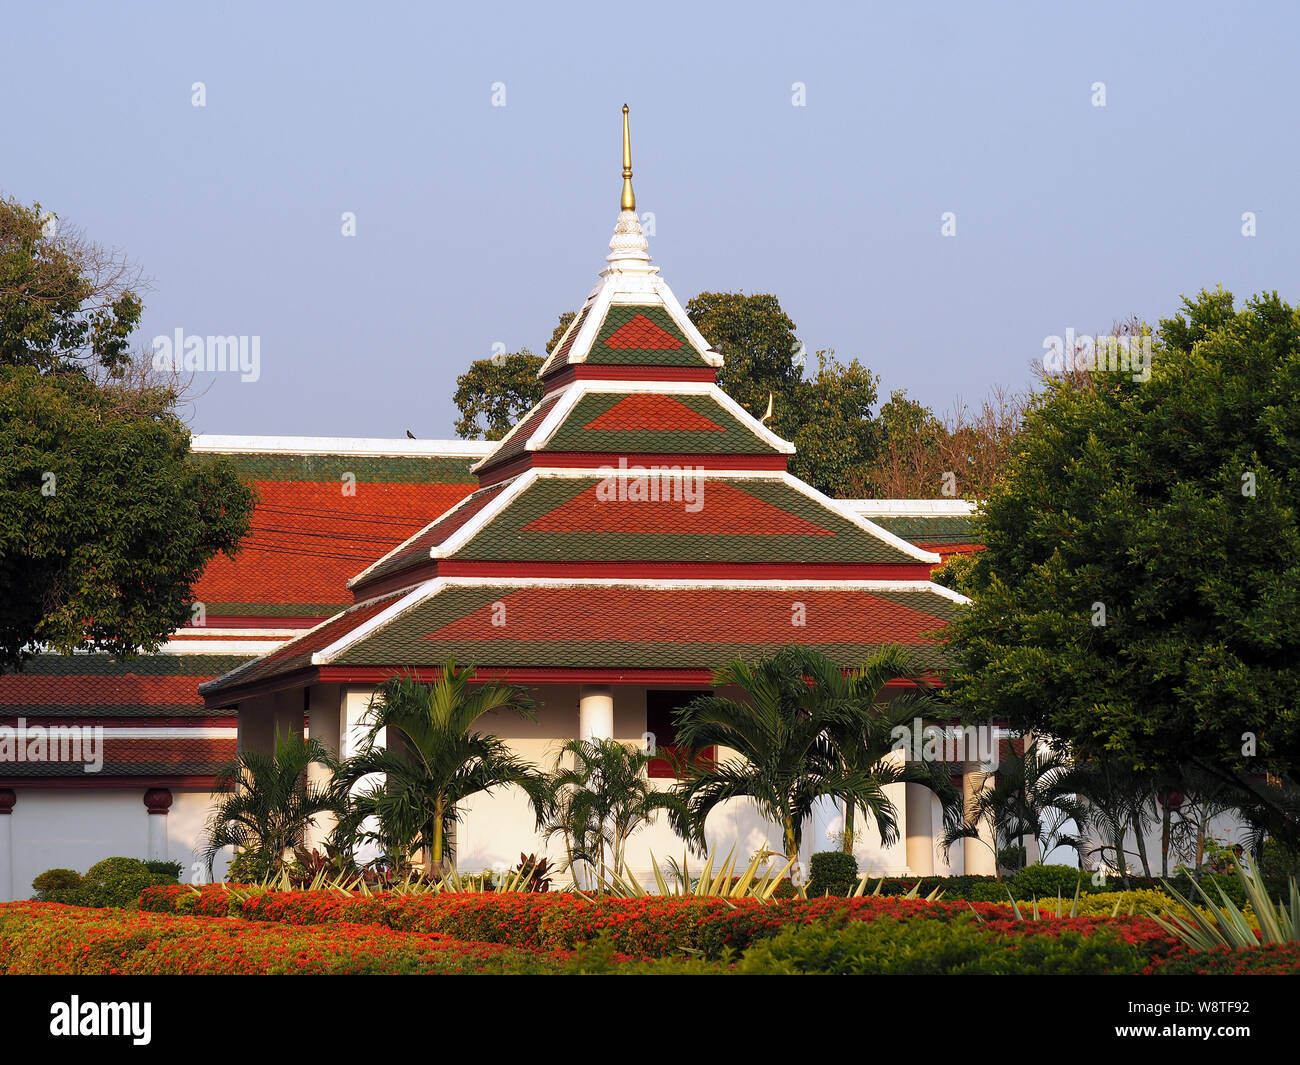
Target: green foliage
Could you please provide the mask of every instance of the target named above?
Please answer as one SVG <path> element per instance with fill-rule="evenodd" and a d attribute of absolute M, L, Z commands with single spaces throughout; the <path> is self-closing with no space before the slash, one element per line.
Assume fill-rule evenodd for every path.
<path fill-rule="evenodd" d="M 499 441 L 543 396 L 543 386 L 537 375 L 544 360 L 525 348 L 520 351 L 473 361 L 468 370 L 457 378 L 457 386 L 453 399 L 460 413 L 455 425 L 455 432 L 462 438 L 477 438 Z"/>
<path fill-rule="evenodd" d="M 73 870 L 61 868 L 54 868 L 40 874 L 32 881 L 32 888 L 39 894 L 79 887 L 82 883 L 82 878 L 80 874 Z"/>
<path fill-rule="evenodd" d="M 545 838 L 562 837 L 566 852 L 565 871 L 577 877 L 577 863 L 586 863 L 595 873 L 598 883 L 623 870 L 627 841 L 663 812 L 679 835 L 692 836 L 687 809 L 677 794 L 651 787 L 647 769 L 655 754 L 611 738 L 587 740 L 575 739 L 564 742 L 556 750 L 553 770 L 545 779 L 547 813 Z"/>
<path fill-rule="evenodd" d="M 151 870 L 145 861 L 123 857 L 111 857 L 95 863 L 82 878 L 73 870 L 53 869 L 41 874 L 33 882 L 36 900 L 91 907 L 137 908 L 140 893 L 146 888 L 156 885 L 177 884 L 177 877 L 169 873 Z M 154 863 L 171 866 L 176 863 Z"/>
<path fill-rule="evenodd" d="M 461 804 L 471 796 L 514 785 L 524 789 L 541 821 L 547 802 L 544 777 L 532 764 L 519 759 L 502 739 L 476 730 L 479 719 L 488 713 L 511 714 L 531 721 L 536 719 L 533 701 L 522 688 L 494 683 L 471 684 L 475 670 L 447 661 L 437 682 L 425 686 L 408 677 L 393 677 L 378 688 L 369 716 L 369 729 L 359 752 L 339 766 L 334 777 L 335 800 L 350 807 L 339 826 L 339 839 L 352 839 L 356 834 L 377 844 L 396 870 L 414 850 L 429 849 L 435 870 L 442 867 L 447 830 L 460 814 Z M 364 781 L 378 781 L 347 803 L 351 790 Z M 366 820 L 373 817 L 378 829 L 364 829 Z M 386 745 L 378 745 L 380 734 L 386 733 Z"/>
<path fill-rule="evenodd" d="M 87 647 L 125 656 L 158 649 L 169 633 L 189 620 L 191 588 L 217 551 L 233 554 L 248 526 L 253 499 L 228 462 L 188 462 L 190 432 L 169 408 L 170 397 L 101 386 L 76 372 L 42 375 L 31 366 L 0 367 L 0 669 L 18 667 L 42 644 L 63 653 Z"/>
<path fill-rule="evenodd" d="M 142 862 L 150 872 L 157 875 L 170 877 L 178 882 L 185 868 L 181 862 L 161 859 L 146 859 Z"/>
<path fill-rule="evenodd" d="M 293 733 L 283 737 L 277 732 L 272 753 L 248 751 L 219 770 L 215 790 L 221 797 L 206 823 L 203 856 L 210 876 L 216 856 L 223 848 L 233 847 L 236 857 L 227 875 L 231 879 L 258 882 L 268 875 L 279 872 L 292 860 L 291 851 L 322 815 L 341 816 L 347 807 L 343 798 L 330 789 L 308 779 L 308 768 L 316 764 L 332 770 L 337 765 L 319 741 Z"/>
<path fill-rule="evenodd" d="M 1291 878 L 1300 879 L 1300 855 L 1287 849 L 1284 845 L 1275 839 L 1269 839 L 1264 842 L 1260 862 L 1260 871 L 1270 896 L 1280 894 L 1286 887 Z"/>
<path fill-rule="evenodd" d="M 813 648 L 791 645 L 752 664 L 739 659 L 715 673 L 714 687 L 738 689 L 741 699 L 715 695 L 698 698 L 677 713 L 678 744 L 694 751 L 713 746 L 729 748 L 740 756 L 723 762 L 685 767 L 681 791 L 698 834 L 710 813 L 723 801 L 741 796 L 753 799 L 762 813 L 780 830 L 784 855 L 797 852 L 803 827 L 819 797 L 828 797 L 867 811 L 887 843 L 897 836 L 896 812 L 884 791 L 886 785 L 931 772 L 929 763 L 901 768 L 883 757 L 889 750 L 889 727 L 869 696 L 877 690 L 876 670 L 846 676 L 836 664 Z"/>
<path fill-rule="evenodd" d="M 1285 944 L 1300 943 L 1300 886 L 1294 878 L 1289 881 L 1286 901 L 1275 901 L 1270 897 L 1263 879 L 1257 870 L 1243 862 L 1235 869 L 1257 921 L 1252 922 L 1242 908 L 1230 900 L 1222 889 L 1215 892 L 1217 898 L 1200 882 L 1192 881 L 1196 899 L 1204 908 L 1198 910 L 1191 896 L 1185 896 L 1170 885 L 1165 886 L 1188 915 L 1166 913 L 1163 917 L 1150 914 L 1162 928 L 1174 934 L 1194 950 L 1206 951 L 1221 947 L 1235 948 L 1254 947 L 1259 943 Z"/>
<path fill-rule="evenodd" d="M 140 301 L 127 282 L 129 267 L 69 230 L 57 237 L 42 225 L 43 212 L 0 199 L 0 670 L 19 668 L 41 646 L 63 653 L 87 647 L 123 656 L 157 649 L 171 631 L 189 620 L 190 588 L 218 550 L 232 555 L 248 527 L 253 499 L 228 462 L 193 463 L 188 460 L 190 432 L 175 412 L 176 392 L 171 385 L 136 379 L 127 342 L 142 312 Z"/>
<path fill-rule="evenodd" d="M 976 975 L 1136 973 L 1145 965 L 1136 948 L 1105 928 L 1087 934 L 1070 928 L 1051 935 L 1027 935 L 1008 941 L 1008 937 L 983 929 L 974 916 L 951 920 L 881 917 L 872 921 L 852 922 L 842 925 L 826 922 L 790 927 L 772 938 L 761 940 L 747 949 L 736 970 L 743 975 L 816 974 L 836 975 L 953 974 Z"/>
<path fill-rule="evenodd" d="M 139 322 L 143 306 L 133 287 L 130 266 L 71 231 L 58 235 L 58 222 L 37 203 L 30 209 L 13 200 L 0 200 L 0 367 L 29 367 L 41 373 L 62 372 L 90 365 L 113 371 L 123 368 L 129 360 L 129 338 Z"/>
<path fill-rule="evenodd" d="M 806 890 L 809 897 L 819 897 L 826 894 L 837 896 L 847 896 L 852 892 L 858 881 L 858 863 L 853 855 L 839 851 L 815 852 L 811 857 L 809 865 L 809 880 Z"/>
<path fill-rule="evenodd" d="M 874 456 L 879 445 L 879 431 L 872 413 L 877 399 L 878 378 L 856 360 L 845 365 L 835 360 L 833 352 L 817 352 L 817 367 L 810 378 L 805 375 L 805 356 L 793 324 L 773 295 L 704 292 L 691 299 L 684 308 L 694 324 L 725 361 L 718 374 L 718 384 L 754 416 L 763 416 L 771 392 L 774 412 L 770 427 L 798 448 L 790 463 L 791 472 L 832 497 L 859 494 L 861 470 Z"/>
<path fill-rule="evenodd" d="M 970 589 L 975 602 L 945 632 L 952 669 L 949 691 L 972 720 L 1005 719 L 1014 729 L 1046 732 L 1083 762 L 1109 754 L 1132 767 L 1175 773 L 1184 765 L 1233 774 L 1242 800 L 1264 794 L 1253 782 L 1269 772 L 1295 789 L 1300 768 L 1300 511 L 1295 506 L 1300 477 L 1300 314 L 1273 294 L 1257 296 L 1236 311 L 1230 294 L 1220 291 L 1184 301 L 1182 314 L 1162 323 L 1149 381 L 1110 371 L 1050 381 L 1029 410 L 1016 461 L 984 505 L 978 524 L 986 547 L 972 563 Z M 1300 826 L 1275 800 L 1263 804 L 1270 833 L 1295 844 Z"/>
<path fill-rule="evenodd" d="M 1072 898 L 1077 887 L 1082 883 L 1082 891 L 1091 889 L 1086 876 L 1079 868 L 1062 865 L 1029 865 L 1009 878 L 1008 885 L 1023 898 L 1037 898 L 1042 899 L 1059 895 L 1067 899 Z"/>

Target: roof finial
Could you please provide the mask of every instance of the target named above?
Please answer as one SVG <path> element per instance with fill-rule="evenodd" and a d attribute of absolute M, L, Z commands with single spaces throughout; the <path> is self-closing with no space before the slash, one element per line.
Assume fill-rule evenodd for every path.
<path fill-rule="evenodd" d="M 625 103 L 623 109 L 623 185 L 621 199 L 621 211 L 634 211 L 636 210 L 635 199 L 631 181 L 632 174 L 629 127 L 629 108 Z"/>

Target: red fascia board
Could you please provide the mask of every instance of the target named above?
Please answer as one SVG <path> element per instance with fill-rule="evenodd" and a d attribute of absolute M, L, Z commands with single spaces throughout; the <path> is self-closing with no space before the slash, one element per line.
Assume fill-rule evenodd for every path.
<path fill-rule="evenodd" d="M 12 790 L 81 788 L 86 789 L 139 789 L 146 790 L 157 787 L 180 788 L 211 791 L 216 785 L 216 776 L 153 776 L 142 774 L 140 776 L 124 777 L 100 777 L 96 779 L 84 779 L 80 777 L 0 777 L 0 788 Z M 22 804 L 20 799 L 13 812 L 21 814 Z"/>
<path fill-rule="evenodd" d="M 57 717 L 35 714 L 24 715 L 23 720 L 28 728 L 36 727 L 51 728 L 75 725 L 79 727 L 132 728 L 228 728 L 237 725 L 237 715 L 227 714 L 192 717 L 159 716 L 139 717 L 108 716 L 102 715 L 82 717 Z M 0 726 L 16 727 L 18 718 L 15 714 L 0 716 Z"/>
<path fill-rule="evenodd" d="M 507 578 L 549 577 L 560 578 L 594 577 L 651 580 L 675 579 L 714 580 L 762 579 L 769 580 L 859 580 L 928 581 L 935 566 L 929 563 L 901 564 L 839 564 L 632 562 L 511 562 L 456 560 L 426 560 L 417 566 L 413 566 L 374 582 L 363 583 L 353 588 L 354 600 L 361 602 L 441 576 L 483 576 Z"/>
<path fill-rule="evenodd" d="M 634 365 L 600 365 L 585 363 L 567 364 L 561 369 L 548 374 L 543 379 L 549 391 L 575 380 L 649 381 L 654 382 L 671 381 L 716 382 L 717 370 L 712 367 L 681 367 Z"/>
<path fill-rule="evenodd" d="M 853 564 L 728 563 L 571 561 L 559 562 L 515 562 L 442 560 L 437 563 L 436 572 L 439 576 L 545 577 L 570 578 L 593 577 L 652 580 L 678 579 L 687 580 L 860 580 L 929 581 L 932 568 L 930 563 L 894 564 L 863 563 Z"/>

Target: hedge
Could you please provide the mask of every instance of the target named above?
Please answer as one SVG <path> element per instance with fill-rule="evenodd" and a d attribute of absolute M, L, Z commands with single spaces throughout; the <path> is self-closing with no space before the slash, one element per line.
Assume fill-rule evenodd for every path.
<path fill-rule="evenodd" d="M 410 934 L 372 925 L 337 924 L 306 928 L 280 923 L 178 916 L 74 907 L 44 903 L 0 904 L 0 974 L 62 974 L 85 975 L 140 974 L 362 974 L 551 973 L 561 971 L 566 956 L 522 951 L 491 943 L 470 943 L 431 933 Z"/>

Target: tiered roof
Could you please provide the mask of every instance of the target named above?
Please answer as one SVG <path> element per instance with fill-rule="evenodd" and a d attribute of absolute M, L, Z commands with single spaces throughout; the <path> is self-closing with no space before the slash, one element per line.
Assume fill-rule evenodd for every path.
<path fill-rule="evenodd" d="M 258 494 L 250 529 L 236 558 L 216 555 L 195 587 L 194 598 L 204 606 L 204 623 L 179 629 L 159 653 L 122 661 L 103 654 L 41 655 L 28 662 L 23 672 L 0 675 L 0 725 L 33 727 L 71 724 L 105 727 L 105 764 L 97 774 L 86 774 L 79 762 L 0 762 L 0 786 L 210 786 L 218 766 L 235 756 L 237 721 L 233 713 L 208 709 L 198 694 L 198 685 L 248 663 L 348 606 L 347 580 L 358 568 L 419 530 L 430 510 L 445 509 L 473 490 L 471 466 L 493 446 L 477 442 L 196 436 L 191 443 L 195 462 L 226 455 Z M 343 494 L 344 472 L 355 477 L 355 494 Z"/>
<path fill-rule="evenodd" d="M 927 579 L 940 558 L 820 494 L 785 470 L 792 448 L 720 390 L 714 380 L 721 358 L 695 328 L 651 261 L 631 192 L 629 160 L 625 160 L 624 196 L 605 270 L 540 373 L 546 395 L 475 469 L 482 487 L 352 578 L 354 606 L 280 651 L 201 687 L 209 706 L 316 680 L 379 681 L 399 671 L 433 669 L 453 655 L 489 674 L 525 680 L 665 678 L 698 683 L 729 658 L 762 654 L 792 642 L 813 644 L 849 667 L 884 643 L 904 643 L 934 662 L 931 637 L 963 599 Z"/>

